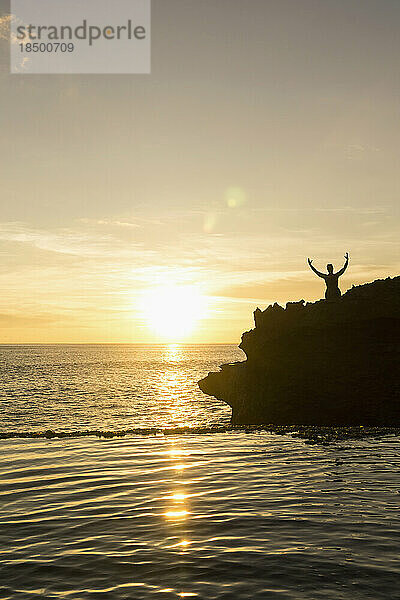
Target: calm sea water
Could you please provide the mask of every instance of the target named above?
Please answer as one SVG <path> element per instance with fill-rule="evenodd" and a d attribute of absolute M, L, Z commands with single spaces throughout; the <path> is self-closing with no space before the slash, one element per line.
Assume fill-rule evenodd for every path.
<path fill-rule="evenodd" d="M 96 438 L 0 440 L 0 560 L 0 600 L 60 599 L 83 600 L 89 599 L 134 600 L 155 598 L 337 600 L 398 598 L 400 523 L 400 439 L 393 437 L 336 443 L 328 446 L 309 446 L 298 439 L 266 433 L 231 432 L 226 434 L 178 436 L 128 436 L 109 440 Z M 124 429 L 139 426 L 192 425 L 227 422 L 230 411 L 218 402 L 201 395 L 196 386 L 197 379 L 221 363 L 244 358 L 233 346 L 137 347 L 133 346 L 1 347 L 1 430 L 85 429 L 90 428 Z"/>
<path fill-rule="evenodd" d="M 192 426 L 229 421 L 231 411 L 227 405 L 203 394 L 196 382 L 223 363 L 244 360 L 244 354 L 235 345 L 192 345 L 176 346 L 99 345 L 53 346 L 0 346 L 0 399 L 2 408 L 0 418 L 0 430 L 41 430 L 48 429 L 79 430 L 100 428 L 116 430 L 143 426 L 147 427 Z"/>

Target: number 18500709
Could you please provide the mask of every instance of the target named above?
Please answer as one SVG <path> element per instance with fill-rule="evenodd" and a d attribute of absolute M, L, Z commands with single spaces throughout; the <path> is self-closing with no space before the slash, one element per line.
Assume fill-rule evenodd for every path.
<path fill-rule="evenodd" d="M 38 43 L 34 43 L 21 43 L 19 44 L 21 52 L 35 52 L 43 52 L 51 53 L 62 52 L 62 53 L 69 52 L 74 52 L 74 43 L 72 42 L 67 43 L 61 42 L 63 43 L 44 42 Z"/>

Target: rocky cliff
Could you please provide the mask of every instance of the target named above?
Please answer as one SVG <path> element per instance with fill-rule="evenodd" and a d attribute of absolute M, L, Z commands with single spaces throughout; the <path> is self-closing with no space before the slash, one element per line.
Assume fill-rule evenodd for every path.
<path fill-rule="evenodd" d="M 210 374 L 198 383 L 201 390 L 226 402 L 232 407 L 232 422 L 238 424 L 251 424 L 354 425 L 387 426 L 400 425 L 399 345 L 400 337 L 400 276 L 355 287 L 346 292 L 338 303 L 317 302 L 305 304 L 303 300 L 287 304 L 285 309 L 276 303 L 263 311 L 258 309 L 254 312 L 255 328 L 243 334 L 240 346 L 248 360 L 222 366 L 219 372 Z"/>

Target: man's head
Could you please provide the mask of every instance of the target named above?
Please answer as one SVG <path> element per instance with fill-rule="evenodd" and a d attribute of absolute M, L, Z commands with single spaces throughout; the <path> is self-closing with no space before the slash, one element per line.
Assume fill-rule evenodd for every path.
<path fill-rule="evenodd" d="M 333 272 L 333 266 L 330 262 L 328 265 L 327 263 L 327 270 L 329 274 L 332 274 Z"/>

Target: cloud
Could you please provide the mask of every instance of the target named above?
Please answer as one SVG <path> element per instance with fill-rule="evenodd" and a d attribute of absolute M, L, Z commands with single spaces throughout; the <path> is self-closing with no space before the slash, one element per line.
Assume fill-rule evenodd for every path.
<path fill-rule="evenodd" d="M 104 226 L 113 228 L 115 227 L 119 227 L 136 228 L 140 227 L 139 223 L 135 222 L 124 221 L 108 219 L 93 219 L 83 218 L 78 220 L 78 222 L 85 224 L 99 226 Z"/>
<path fill-rule="evenodd" d="M 81 257 L 107 257 L 117 256 L 120 258 L 131 254 L 133 250 L 140 247 L 141 243 L 132 243 L 129 248 L 110 233 L 94 233 L 89 230 L 66 228 L 62 228 L 54 230 L 34 228 L 25 223 L 19 222 L 10 222 L 6 223 L 0 223 L 0 240 L 4 241 L 21 243 L 33 246 L 40 249 L 55 253 L 73 255 Z"/>
<path fill-rule="evenodd" d="M 255 230 L 252 218 L 249 223 L 239 218 L 244 229 L 216 234 L 203 232 L 201 211 L 189 211 L 178 218 L 172 213 L 147 219 L 147 215 L 129 218 L 120 216 L 92 219 L 80 219 L 68 227 L 46 229 L 21 222 L 0 223 L 0 237 L 2 256 L 0 311 L 5 314 L 12 305 L 20 315 L 46 313 L 63 315 L 64 323 L 74 318 L 83 323 L 100 323 L 102 319 L 110 319 L 110 310 L 114 315 L 131 314 L 134 322 L 138 298 L 143 290 L 165 285 L 197 285 L 204 295 L 209 296 L 222 321 L 255 304 L 301 299 L 317 299 L 321 294 L 320 282 L 313 279 L 306 266 L 306 257 L 311 256 L 321 268 L 328 262 L 342 264 L 344 250 L 350 250 L 351 264 L 345 283 L 360 283 L 380 276 L 395 275 L 399 262 L 396 230 L 392 229 L 393 219 L 385 219 L 386 227 L 355 227 L 342 231 L 330 228 L 331 219 L 312 221 L 309 228 L 289 229 L 268 220 Z M 346 221 L 350 211 L 342 212 Z M 374 220 L 381 221 L 378 213 Z"/>
<path fill-rule="evenodd" d="M 44 327 L 50 325 L 52 325 L 58 321 L 60 321 L 60 316 L 56 315 L 24 315 L 12 313 L 0 313 L 0 327 L 4 328 L 8 328 L 33 327 Z"/>

